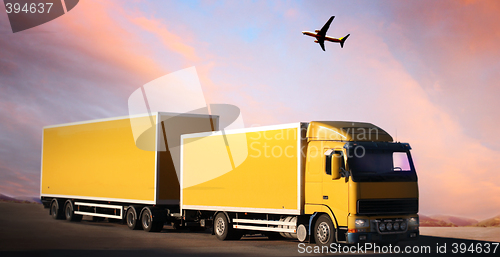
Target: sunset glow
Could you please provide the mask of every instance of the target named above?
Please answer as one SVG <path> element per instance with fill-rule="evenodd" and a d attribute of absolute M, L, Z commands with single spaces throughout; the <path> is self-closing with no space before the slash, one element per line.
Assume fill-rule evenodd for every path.
<path fill-rule="evenodd" d="M 83 0 L 70 12 L 41 26 L 17 33 L 12 33 L 4 6 L 0 6 L 0 193 L 16 196 L 39 196 L 42 126 L 127 115 L 129 95 L 147 83 L 172 72 L 195 66 L 207 104 L 231 104 L 240 107 L 246 127 L 318 120 L 332 120 L 370 122 L 384 129 L 398 141 L 410 143 L 418 175 L 420 199 L 420 213 L 453 215 L 481 219 L 500 215 L 500 138 L 497 133 L 500 122 L 500 47 L 500 1 L 228 1 L 105 1 Z M 326 43 L 326 53 L 311 38 L 302 36 L 301 31 L 319 29 L 332 14 L 336 16 L 328 33 L 337 36 L 351 35 L 341 50 L 339 44 Z"/>

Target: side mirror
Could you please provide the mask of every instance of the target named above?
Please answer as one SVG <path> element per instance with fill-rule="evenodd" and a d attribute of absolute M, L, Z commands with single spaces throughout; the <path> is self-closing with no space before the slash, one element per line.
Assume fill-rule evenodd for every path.
<path fill-rule="evenodd" d="M 334 168 L 332 171 L 332 180 L 337 180 L 341 178 L 340 169 L 336 168 Z M 334 154 L 331 159 L 331 167 L 335 167 L 339 167 L 339 158 L 336 158 L 336 157 Z"/>
<path fill-rule="evenodd" d="M 344 165 L 344 160 L 342 152 L 336 151 L 332 153 L 331 163 L 332 171 L 332 180 L 336 180 L 341 178 L 342 177 L 341 170 L 343 169 Z"/>
<path fill-rule="evenodd" d="M 343 176 L 344 172 L 344 167 L 345 167 L 344 163 L 343 152 L 341 151 L 333 151 L 333 149 L 329 150 L 325 153 L 326 157 L 326 161 L 327 161 L 325 166 L 326 170 L 325 169 L 326 174 L 330 175 L 332 176 L 332 180 L 336 180 L 341 178 Z"/>

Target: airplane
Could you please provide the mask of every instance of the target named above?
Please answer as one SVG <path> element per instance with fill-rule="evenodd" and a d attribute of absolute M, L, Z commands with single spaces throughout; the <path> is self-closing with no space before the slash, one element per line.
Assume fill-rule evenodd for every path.
<path fill-rule="evenodd" d="M 331 23 L 335 17 L 336 16 L 332 16 L 326 23 L 322 28 L 321 30 L 315 30 L 315 32 L 306 31 L 302 31 L 303 34 L 309 36 L 314 37 L 316 38 L 315 43 L 319 43 L 324 52 L 325 51 L 324 42 L 326 40 L 331 42 L 335 42 L 340 43 L 341 48 L 343 48 L 344 43 L 346 39 L 351 35 L 349 34 L 344 37 L 338 39 L 327 36 L 326 35 L 327 30 L 328 30 Z"/>

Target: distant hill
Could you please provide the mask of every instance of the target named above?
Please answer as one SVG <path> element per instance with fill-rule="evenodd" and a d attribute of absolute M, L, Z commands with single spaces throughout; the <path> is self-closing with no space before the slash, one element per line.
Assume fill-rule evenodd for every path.
<path fill-rule="evenodd" d="M 500 227 L 500 215 L 497 216 L 489 219 L 487 219 L 479 222 L 474 226 L 481 227 Z"/>
<path fill-rule="evenodd" d="M 26 196 L 28 197 L 16 197 L 17 200 L 26 201 L 36 203 L 40 203 L 41 205 L 41 201 L 40 197 L 32 197 Z"/>
<path fill-rule="evenodd" d="M 443 221 L 447 223 L 451 223 L 457 226 L 470 226 L 475 224 L 479 222 L 478 221 L 474 219 L 460 217 L 445 215 L 431 215 L 433 216 L 429 216 L 433 219 Z"/>
<path fill-rule="evenodd" d="M 454 227 L 458 226 L 450 222 L 448 222 L 441 220 L 432 218 L 428 216 L 423 215 L 419 215 L 419 222 L 421 227 Z"/>
<path fill-rule="evenodd" d="M 0 194 L 0 202 L 7 202 L 26 203 L 41 203 L 40 198 L 38 197 L 14 197 L 3 194 Z"/>
<path fill-rule="evenodd" d="M 453 216 L 447 215 L 434 215 L 428 216 L 419 214 L 420 226 L 425 227 L 452 227 L 465 226 L 488 227 L 500 227 L 500 215 L 494 217 L 489 219 L 483 220 L 478 222 L 477 220 L 473 219 Z"/>
<path fill-rule="evenodd" d="M 17 199 L 13 198 L 13 197 L 2 194 L 0 194 L 0 201 L 17 201 Z"/>

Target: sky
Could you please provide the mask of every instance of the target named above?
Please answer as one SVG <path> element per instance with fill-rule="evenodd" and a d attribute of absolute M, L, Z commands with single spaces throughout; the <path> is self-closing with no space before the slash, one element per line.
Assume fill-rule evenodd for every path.
<path fill-rule="evenodd" d="M 81 0 L 75 8 L 61 17 L 40 26 L 12 34 L 4 6 L 0 7 L 0 193 L 16 196 L 39 196 L 42 126 L 127 115 L 127 100 L 132 93 L 143 85 L 166 74 L 190 67 L 196 67 L 206 102 L 216 104 L 231 104 L 239 106 L 246 127 L 318 120 L 341 120 L 371 122 L 386 130 L 398 141 L 410 143 L 419 179 L 420 213 L 429 215 L 438 214 L 484 219 L 500 214 L 500 139 L 496 129 L 500 124 L 500 47 L 500 1 L 172 1 L 103 1 Z M 338 44 L 327 43 L 325 52 L 309 37 L 303 36 L 301 31 L 320 29 L 332 14 L 336 16 L 328 32 L 330 36 L 341 37 L 351 33 L 342 50 Z"/>

